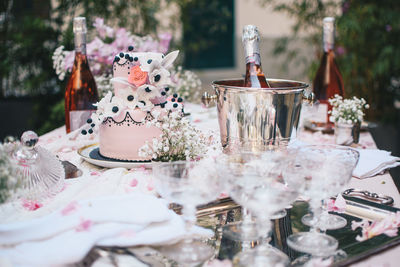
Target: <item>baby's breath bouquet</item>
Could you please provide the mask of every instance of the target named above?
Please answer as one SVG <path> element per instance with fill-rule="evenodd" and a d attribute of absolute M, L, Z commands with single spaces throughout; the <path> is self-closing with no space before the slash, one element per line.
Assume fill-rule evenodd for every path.
<path fill-rule="evenodd" d="M 199 130 L 194 127 L 186 118 L 182 117 L 181 112 L 177 111 L 173 111 L 168 116 L 164 116 L 160 119 L 155 118 L 155 119 L 147 123 L 148 126 L 153 125 L 161 129 L 162 133 L 159 139 L 155 138 L 151 142 L 146 142 L 139 150 L 139 156 L 144 157 L 150 157 L 155 161 L 159 161 L 163 162 L 185 160 L 197 160 L 206 154 L 208 145 L 208 138 Z"/>
<path fill-rule="evenodd" d="M 349 99 L 343 99 L 343 97 L 335 94 L 334 98 L 329 99 L 329 102 L 333 107 L 331 111 L 329 111 L 330 117 L 331 122 L 336 122 L 344 124 L 352 124 L 361 123 L 365 114 L 363 109 L 368 109 L 369 107 L 365 100 L 366 99 L 354 97 Z"/>

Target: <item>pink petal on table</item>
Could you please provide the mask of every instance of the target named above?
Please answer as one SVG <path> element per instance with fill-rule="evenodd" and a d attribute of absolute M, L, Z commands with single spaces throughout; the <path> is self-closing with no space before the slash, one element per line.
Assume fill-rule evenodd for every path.
<path fill-rule="evenodd" d="M 61 214 L 64 216 L 70 215 L 72 213 L 78 209 L 78 203 L 76 201 L 72 201 L 72 202 L 68 204 L 65 208 L 61 210 Z"/>
<path fill-rule="evenodd" d="M 43 205 L 43 204 L 33 200 L 29 200 L 23 199 L 22 202 L 22 206 L 26 209 L 30 211 L 33 211 L 38 209 L 42 207 Z"/>
<path fill-rule="evenodd" d="M 135 178 L 131 180 L 130 185 L 132 187 L 136 187 L 138 184 L 138 180 Z"/>
<path fill-rule="evenodd" d="M 201 122 L 201 120 L 200 119 L 196 119 L 192 122 L 197 123 Z"/>
<path fill-rule="evenodd" d="M 97 171 L 93 171 L 89 174 L 92 176 L 100 176 L 101 174 L 101 173 Z"/>
<path fill-rule="evenodd" d="M 152 180 L 150 180 L 147 186 L 147 190 L 150 191 L 154 190 L 154 185 Z"/>
<path fill-rule="evenodd" d="M 335 201 L 335 205 L 334 205 L 336 209 L 336 212 L 341 213 L 345 212 L 346 208 L 346 202 L 342 195 L 343 194 L 338 194 L 338 195 Z"/>
<path fill-rule="evenodd" d="M 81 220 L 80 224 L 74 229 L 78 232 L 87 231 L 89 231 L 93 223 L 91 220 L 88 219 L 84 220 L 86 219 L 81 219 Z"/>

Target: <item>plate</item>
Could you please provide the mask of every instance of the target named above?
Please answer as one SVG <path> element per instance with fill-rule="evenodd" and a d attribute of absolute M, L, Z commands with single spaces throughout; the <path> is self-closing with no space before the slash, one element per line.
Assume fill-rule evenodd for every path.
<path fill-rule="evenodd" d="M 78 155 L 86 161 L 97 166 L 108 168 L 116 168 L 121 167 L 129 169 L 134 168 L 141 168 L 139 167 L 151 168 L 152 166 L 151 161 L 125 161 L 107 158 L 104 157 L 99 154 L 99 147 L 97 143 L 92 145 L 84 146 L 78 150 Z"/>

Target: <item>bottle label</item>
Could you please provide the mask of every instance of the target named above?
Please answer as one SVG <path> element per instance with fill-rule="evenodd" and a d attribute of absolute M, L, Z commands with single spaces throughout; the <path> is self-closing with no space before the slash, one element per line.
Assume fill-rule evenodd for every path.
<path fill-rule="evenodd" d="M 257 65 L 260 65 L 261 61 L 260 56 L 258 53 L 254 53 L 256 54 L 253 54 L 249 56 L 246 57 L 246 64 L 249 63 L 253 63 Z"/>
<path fill-rule="evenodd" d="M 319 103 L 318 105 L 314 105 L 312 115 L 312 121 L 316 123 L 327 123 L 327 116 L 328 108 L 328 104 L 324 103 Z"/>
<path fill-rule="evenodd" d="M 73 131 L 77 129 L 78 129 L 85 124 L 90 117 L 93 112 L 95 112 L 95 110 L 73 110 L 75 111 L 70 111 L 70 130 Z"/>

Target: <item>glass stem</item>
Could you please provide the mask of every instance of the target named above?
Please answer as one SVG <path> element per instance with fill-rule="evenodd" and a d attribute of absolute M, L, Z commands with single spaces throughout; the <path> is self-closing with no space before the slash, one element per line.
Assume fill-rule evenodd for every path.
<path fill-rule="evenodd" d="M 322 213 L 322 208 L 321 203 L 319 200 L 317 203 L 313 202 L 310 202 L 311 211 L 313 216 L 312 222 L 311 223 L 310 232 L 320 232 L 320 217 Z"/>
<path fill-rule="evenodd" d="M 186 205 L 183 207 L 182 214 L 183 218 L 185 221 L 185 227 L 186 235 L 188 236 L 192 236 L 192 229 L 196 222 L 196 206 L 192 205 Z M 194 240 L 191 238 L 185 238 L 185 243 L 190 243 Z"/>

